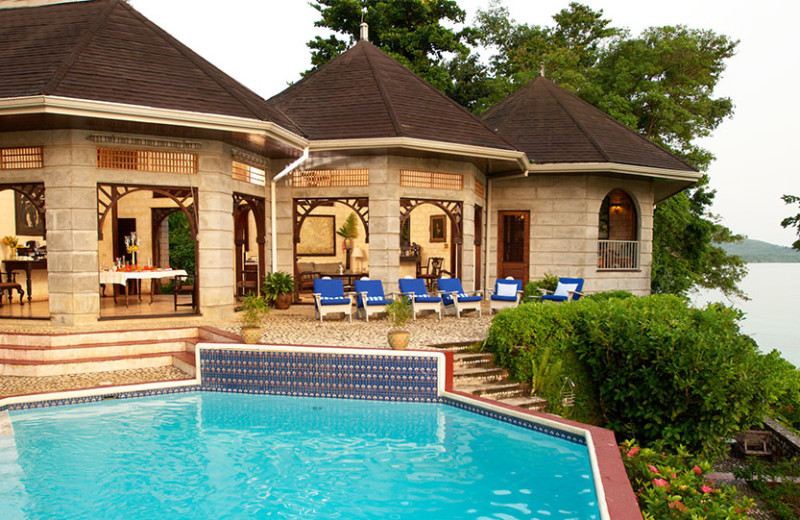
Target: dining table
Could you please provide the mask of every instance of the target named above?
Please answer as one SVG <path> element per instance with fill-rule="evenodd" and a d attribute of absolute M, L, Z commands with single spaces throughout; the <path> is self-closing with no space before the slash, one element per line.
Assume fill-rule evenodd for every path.
<path fill-rule="evenodd" d="M 99 273 L 99 282 L 101 285 L 114 284 L 124 286 L 126 308 L 129 306 L 129 299 L 128 282 L 132 280 L 136 281 L 140 284 L 142 280 L 151 280 L 150 304 L 153 303 L 155 281 L 167 278 L 173 278 L 179 276 L 188 276 L 187 271 L 180 269 L 158 269 L 126 270 L 101 270 Z M 139 301 L 141 301 L 141 289 L 138 292 Z"/>

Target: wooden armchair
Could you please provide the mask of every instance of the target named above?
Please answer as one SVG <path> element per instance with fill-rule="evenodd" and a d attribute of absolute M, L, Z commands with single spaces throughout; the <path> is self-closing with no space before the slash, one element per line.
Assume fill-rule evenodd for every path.
<path fill-rule="evenodd" d="M 23 298 L 25 293 L 20 283 L 16 282 L 15 276 L 14 272 L 8 271 L 10 272 L 0 272 L 0 308 L 4 307 L 2 301 L 4 292 L 8 293 L 9 302 L 13 301 L 12 291 L 15 290 L 18 292 L 20 299 L 20 306 L 24 306 Z M 4 276 L 6 281 L 2 281 Z"/>

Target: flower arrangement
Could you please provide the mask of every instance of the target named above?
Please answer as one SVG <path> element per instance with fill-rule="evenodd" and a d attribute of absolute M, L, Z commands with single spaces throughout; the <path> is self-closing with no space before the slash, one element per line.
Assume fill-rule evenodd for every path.
<path fill-rule="evenodd" d="M 3 237 L 2 242 L 7 245 L 13 249 L 15 249 L 19 247 L 19 241 L 18 237 L 14 236 L 7 236 Z"/>

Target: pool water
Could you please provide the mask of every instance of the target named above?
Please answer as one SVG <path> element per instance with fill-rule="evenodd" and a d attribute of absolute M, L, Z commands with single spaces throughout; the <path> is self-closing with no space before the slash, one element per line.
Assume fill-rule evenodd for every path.
<path fill-rule="evenodd" d="M 16 459 L 0 453 L 0 516 L 3 520 L 76 519 L 132 520 L 215 519 L 595 519 L 600 518 L 586 447 L 445 405 L 304 398 L 198 392 L 37 410 L 10 412 L 16 443 L 1 450 L 16 450 Z"/>

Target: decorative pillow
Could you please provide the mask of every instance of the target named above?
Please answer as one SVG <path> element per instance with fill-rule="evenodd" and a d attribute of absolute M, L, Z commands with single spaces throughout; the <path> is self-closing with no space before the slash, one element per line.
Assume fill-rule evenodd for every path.
<path fill-rule="evenodd" d="M 554 296 L 558 296 L 569 297 L 569 291 L 576 291 L 578 284 L 564 284 L 560 282 L 559 283 L 554 293 Z"/>
<path fill-rule="evenodd" d="M 507 297 L 515 297 L 517 290 L 517 284 L 503 283 L 502 282 L 497 284 L 497 295 Z"/>

